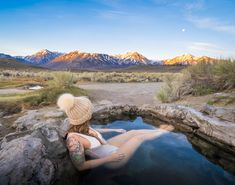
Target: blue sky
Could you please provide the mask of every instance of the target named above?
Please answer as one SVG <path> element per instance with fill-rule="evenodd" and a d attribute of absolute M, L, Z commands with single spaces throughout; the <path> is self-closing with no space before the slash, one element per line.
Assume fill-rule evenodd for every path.
<path fill-rule="evenodd" d="M 41 49 L 46 48 L 53 51 L 67 52 L 77 50 L 88 52 L 92 52 L 112 54 L 117 54 L 124 53 L 128 51 L 136 51 L 141 53 L 150 59 L 159 59 L 168 58 L 186 53 L 190 53 L 196 55 L 206 55 L 214 57 L 235 57 L 235 0 L 125 0 L 0 0 L 0 53 L 7 53 L 13 55 L 26 55 L 31 54 Z"/>

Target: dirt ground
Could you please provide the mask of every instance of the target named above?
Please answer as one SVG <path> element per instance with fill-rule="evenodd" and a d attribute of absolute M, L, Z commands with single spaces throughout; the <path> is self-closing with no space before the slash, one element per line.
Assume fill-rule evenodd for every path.
<path fill-rule="evenodd" d="M 162 82 L 158 82 L 154 83 L 100 83 L 82 84 L 78 85 L 79 87 L 87 90 L 89 95 L 92 99 L 94 102 L 98 103 L 103 101 L 104 102 L 111 102 L 114 104 L 130 104 L 134 105 L 153 104 L 160 103 L 160 101 L 156 99 L 156 94 L 160 89 L 163 84 Z"/>
<path fill-rule="evenodd" d="M 9 88 L 7 89 L 0 89 L 0 95 L 9 94 L 16 94 L 30 92 L 30 90 L 23 89 L 17 88 Z"/>
<path fill-rule="evenodd" d="M 79 87 L 87 90 L 89 95 L 92 99 L 93 102 L 99 103 L 128 104 L 137 105 L 150 104 L 152 105 L 162 103 L 156 98 L 156 93 L 160 91 L 161 88 L 164 83 L 162 82 L 155 82 L 153 83 L 94 83 L 82 84 L 78 85 Z M 195 109 L 199 110 L 205 105 L 206 105 L 209 100 L 213 99 L 217 94 L 209 94 L 211 95 L 199 96 L 187 96 L 178 101 L 174 102 L 175 104 L 179 104 L 195 108 Z M 235 107 L 232 103 L 231 105 L 227 105 L 227 107 Z"/>

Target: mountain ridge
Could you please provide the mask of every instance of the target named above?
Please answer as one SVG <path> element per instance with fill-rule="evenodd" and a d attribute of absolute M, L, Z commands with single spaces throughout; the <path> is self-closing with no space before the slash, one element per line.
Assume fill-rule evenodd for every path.
<path fill-rule="evenodd" d="M 164 64 L 167 65 L 177 65 L 175 64 L 182 65 L 193 65 L 198 63 L 199 62 L 212 62 L 216 60 L 216 59 L 206 56 L 195 56 L 191 54 L 182 54 L 184 55 L 173 57 L 175 58 L 164 60 Z"/>
<path fill-rule="evenodd" d="M 23 57 L 22 58 L 26 61 L 27 61 L 32 64 L 37 65 L 41 65 L 45 64 L 50 61 L 57 57 L 58 57 L 63 54 L 59 52 L 56 52 L 50 51 L 46 49 L 43 49 L 39 51 L 31 55 L 30 55 Z"/>
<path fill-rule="evenodd" d="M 103 69 L 116 68 L 122 68 L 134 66 L 147 66 L 170 65 L 193 65 L 199 62 L 212 62 L 217 60 L 207 56 L 195 56 L 190 54 L 186 54 L 169 59 L 163 60 L 151 60 L 147 58 L 143 55 L 135 51 L 127 52 L 123 54 L 111 55 L 99 53 L 94 53 L 82 52 L 78 50 L 65 53 L 50 51 L 46 49 L 43 49 L 31 55 L 25 56 L 19 56 L 15 57 L 6 54 L 0 53 L 0 58 L 14 59 L 21 62 L 32 65 L 44 67 L 54 69 Z"/>

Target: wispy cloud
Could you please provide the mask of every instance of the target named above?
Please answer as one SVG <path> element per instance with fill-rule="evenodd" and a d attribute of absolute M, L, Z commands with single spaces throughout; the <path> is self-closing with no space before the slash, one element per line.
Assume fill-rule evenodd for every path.
<path fill-rule="evenodd" d="M 184 8 L 189 11 L 201 10 L 205 8 L 205 4 L 204 0 L 194 0 L 194 1 L 187 3 L 184 5 Z"/>
<path fill-rule="evenodd" d="M 189 47 L 190 50 L 195 51 L 203 51 L 207 52 L 220 53 L 224 53 L 224 49 L 221 48 L 216 45 L 211 43 L 199 42 L 193 42 Z"/>
<path fill-rule="evenodd" d="M 228 49 L 228 48 L 221 47 L 217 45 L 212 43 L 202 42 L 193 42 L 189 44 L 188 48 L 190 52 L 195 52 L 208 54 L 209 53 L 215 56 L 234 56 L 235 50 L 231 48 Z"/>
<path fill-rule="evenodd" d="M 190 22 L 194 25 L 199 28 L 208 29 L 213 31 L 222 32 L 226 33 L 235 34 L 235 24 L 230 22 L 221 20 L 215 17 L 209 16 L 198 16 L 198 12 L 199 13 L 206 10 L 207 8 L 205 1 L 206 0 L 195 0 L 188 3 L 186 3 L 184 7 L 185 11 L 185 16 L 186 20 Z"/>
<path fill-rule="evenodd" d="M 187 19 L 189 21 L 199 28 L 203 28 L 213 30 L 215 31 L 228 33 L 235 34 L 235 25 L 233 24 L 228 23 L 220 21 L 218 19 L 207 17 L 206 17 L 188 16 Z"/>
<path fill-rule="evenodd" d="M 152 2 L 156 5 L 159 6 L 169 6 L 176 7 L 189 11 L 203 9 L 204 7 L 204 0 L 149 0 Z"/>
<path fill-rule="evenodd" d="M 146 24 L 151 20 L 152 22 L 152 17 L 151 17 L 148 15 L 143 13 L 129 12 L 128 12 L 124 10 L 113 9 L 105 10 L 101 10 L 95 9 L 95 15 L 102 19 L 106 20 L 115 21 L 120 21 L 124 23 L 131 23 Z"/>
<path fill-rule="evenodd" d="M 122 18 L 130 16 L 129 15 L 127 12 L 115 10 L 107 10 L 103 11 L 97 11 L 100 17 L 108 19 L 117 19 Z"/>
<path fill-rule="evenodd" d="M 122 6 L 124 0 L 93 0 L 94 2 L 105 5 L 106 6 L 114 8 L 120 8 L 120 6 Z"/>

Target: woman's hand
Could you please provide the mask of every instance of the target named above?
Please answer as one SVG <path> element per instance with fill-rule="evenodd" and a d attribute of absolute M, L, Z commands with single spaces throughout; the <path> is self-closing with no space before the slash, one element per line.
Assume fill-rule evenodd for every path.
<path fill-rule="evenodd" d="M 106 161 L 111 162 L 118 162 L 122 160 L 126 157 L 124 153 L 119 152 L 115 152 L 117 153 L 114 153 L 107 157 L 109 159 Z"/>

